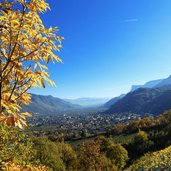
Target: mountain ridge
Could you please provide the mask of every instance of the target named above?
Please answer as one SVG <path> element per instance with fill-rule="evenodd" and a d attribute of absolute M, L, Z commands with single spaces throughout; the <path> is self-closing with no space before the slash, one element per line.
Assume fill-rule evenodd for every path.
<path fill-rule="evenodd" d="M 165 79 L 156 79 L 158 80 L 154 80 L 146 82 L 144 85 L 132 85 L 131 90 L 131 92 L 137 90 L 139 88 L 152 88 L 156 86 L 164 80 Z"/>
<path fill-rule="evenodd" d="M 22 108 L 23 112 L 24 111 L 35 113 L 48 114 L 46 113 L 53 114 L 57 114 L 61 112 L 72 110 L 79 109 L 81 108 L 81 106 L 72 104 L 68 102 L 67 102 L 62 99 L 55 97 L 54 97 L 50 95 L 44 95 L 30 94 L 32 95 L 31 102 L 28 106 L 24 105 Z"/>
<path fill-rule="evenodd" d="M 132 85 L 131 90 L 132 91 L 134 91 L 139 88 L 150 88 L 161 87 L 167 85 L 171 85 L 171 74 L 169 77 L 162 79 L 153 80 L 149 81 L 142 85 Z"/>
<path fill-rule="evenodd" d="M 132 92 L 130 92 L 127 94 L 120 100 L 113 105 L 111 107 L 109 110 L 106 111 L 109 113 L 123 113 L 130 112 L 134 113 L 141 114 L 147 113 L 157 115 L 155 114 L 159 114 L 167 110 L 171 109 L 171 85 L 167 86 L 166 86 L 154 88 L 140 88 Z"/>
<path fill-rule="evenodd" d="M 171 85 L 171 74 L 169 77 L 162 79 L 158 79 L 149 81 L 142 85 L 132 85 L 130 92 L 127 93 L 127 94 L 131 92 L 133 92 L 141 88 L 158 88 L 164 86 Z M 123 98 L 119 98 L 119 96 L 117 97 L 115 97 L 111 99 L 106 103 L 105 102 L 104 106 L 109 108 L 113 105 L 118 101 L 122 99 Z"/>

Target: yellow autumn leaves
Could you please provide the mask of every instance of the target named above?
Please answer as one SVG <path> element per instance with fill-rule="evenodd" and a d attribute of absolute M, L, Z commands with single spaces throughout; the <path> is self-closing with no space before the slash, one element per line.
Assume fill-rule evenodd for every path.
<path fill-rule="evenodd" d="M 61 47 L 61 42 L 63 37 L 57 35 L 58 31 L 58 27 L 52 28 L 53 27 L 47 28 L 45 27 L 40 17 L 39 18 L 39 13 L 42 13 L 49 9 L 49 5 L 43 0 L 31 0 L 30 2 L 23 0 L 17 0 L 13 2 L 4 1 L 0 3 L 1 10 L 0 11 L 0 69 L 1 67 L 0 74 L 0 95 L 1 100 L 0 113 L 0 121 L 4 121 L 10 125 L 15 125 L 21 127 L 26 124 L 25 121 L 25 116 L 30 115 L 27 113 L 21 113 L 20 111 L 23 104 L 29 104 L 31 100 L 31 95 L 26 92 L 32 87 L 45 87 L 44 81 L 54 86 L 55 84 L 49 77 L 48 68 L 48 64 L 50 60 L 53 62 L 62 62 L 60 58 L 55 54 L 55 51 L 59 51 Z"/>
<path fill-rule="evenodd" d="M 157 151 L 158 152 L 148 153 L 146 154 L 135 162 L 127 169 L 125 170 L 129 171 L 136 170 L 141 170 L 143 169 L 144 171 L 155 170 L 160 170 L 160 168 L 171 168 L 171 146 L 168 147 L 163 150 Z"/>

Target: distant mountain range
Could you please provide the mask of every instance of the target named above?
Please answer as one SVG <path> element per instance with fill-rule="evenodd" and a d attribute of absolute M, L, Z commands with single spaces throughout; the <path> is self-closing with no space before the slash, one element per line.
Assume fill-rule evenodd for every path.
<path fill-rule="evenodd" d="M 32 103 L 28 106 L 23 106 L 22 110 L 34 113 L 47 114 L 58 114 L 62 112 L 84 111 L 104 109 L 107 108 L 106 113 L 118 113 L 131 112 L 135 113 L 140 114 L 146 113 L 157 114 L 161 113 L 166 110 L 171 109 L 171 76 L 167 77 L 169 78 L 150 81 L 142 85 L 133 85 L 130 92 L 127 94 L 123 94 L 117 97 L 115 97 L 109 100 L 108 98 L 89 98 L 67 99 L 62 99 L 51 96 L 47 96 L 32 94 Z"/>
<path fill-rule="evenodd" d="M 32 112 L 32 113 L 49 114 L 57 114 L 61 112 L 68 111 L 76 110 L 81 108 L 81 106 L 73 104 L 72 104 L 69 102 L 63 100 L 59 98 L 54 97 L 50 95 L 48 96 L 32 94 L 32 102 L 27 106 L 23 106 L 22 109 L 24 111 Z"/>
<path fill-rule="evenodd" d="M 89 98 L 85 97 L 85 98 L 69 99 L 64 99 L 64 100 L 73 104 L 75 104 L 79 105 L 83 107 L 97 107 L 102 105 L 111 99 L 109 98 Z"/>
<path fill-rule="evenodd" d="M 143 85 L 137 85 L 132 86 L 131 91 L 127 94 L 124 96 L 114 98 L 107 102 L 105 105 L 106 107 L 108 104 L 109 109 L 106 113 L 118 113 L 131 112 L 139 114 L 148 113 L 153 114 L 157 114 L 161 113 L 166 110 L 171 109 L 171 76 L 167 77 L 169 78 L 163 79 L 150 81 L 146 83 Z"/>

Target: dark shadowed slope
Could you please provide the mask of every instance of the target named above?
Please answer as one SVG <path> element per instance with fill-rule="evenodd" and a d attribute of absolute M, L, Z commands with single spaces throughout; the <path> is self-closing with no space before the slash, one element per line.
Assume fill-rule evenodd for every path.
<path fill-rule="evenodd" d="M 166 110 L 171 109 L 171 86 L 163 86 L 165 87 L 155 88 L 140 88 L 135 91 L 129 93 L 124 97 L 113 105 L 111 107 L 107 112 L 110 113 L 114 113 L 131 112 L 139 114 L 149 113 L 153 114 L 157 114 L 161 113 Z"/>
<path fill-rule="evenodd" d="M 115 97 L 113 98 L 104 104 L 104 107 L 109 108 L 121 99 L 126 95 L 124 94 L 119 95 L 121 96 Z"/>

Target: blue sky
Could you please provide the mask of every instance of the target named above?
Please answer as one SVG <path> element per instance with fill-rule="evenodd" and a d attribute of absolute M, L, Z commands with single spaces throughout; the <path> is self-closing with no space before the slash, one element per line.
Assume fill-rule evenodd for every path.
<path fill-rule="evenodd" d="M 113 97 L 123 93 L 128 92 L 132 84 L 142 84 L 150 80 L 168 77 L 171 73 L 171 0 L 85 0 L 48 0 L 52 9 L 43 15 L 42 16 L 42 20 L 46 26 L 58 26 L 60 30 L 59 34 L 65 37 L 62 50 L 58 55 L 62 58 L 64 64 L 58 63 L 54 65 L 52 64 L 49 65 L 49 71 L 51 74 L 51 78 L 57 83 L 57 87 L 46 87 L 46 89 L 32 89 L 31 92 L 38 94 L 50 94 L 57 97 L 66 98 L 89 97 Z"/>

